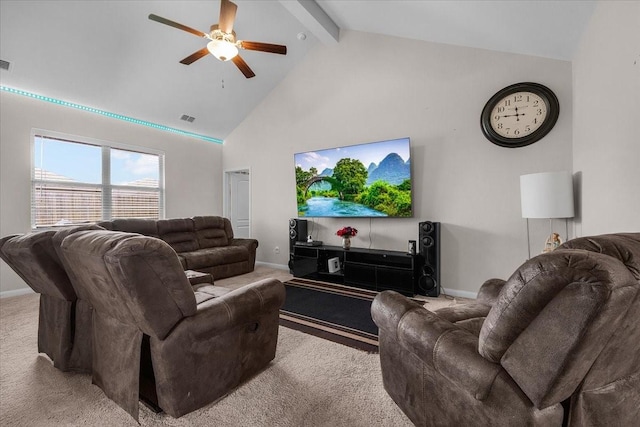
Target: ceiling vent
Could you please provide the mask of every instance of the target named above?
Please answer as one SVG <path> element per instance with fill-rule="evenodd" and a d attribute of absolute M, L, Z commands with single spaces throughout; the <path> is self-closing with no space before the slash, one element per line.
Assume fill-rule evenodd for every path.
<path fill-rule="evenodd" d="M 0 60 L 0 69 L 5 70 L 9 70 L 10 66 L 10 62 L 4 60 Z"/>
<path fill-rule="evenodd" d="M 184 114 L 181 116 L 181 120 L 186 121 L 190 123 L 194 121 L 195 119 L 196 118 L 191 116 Z"/>

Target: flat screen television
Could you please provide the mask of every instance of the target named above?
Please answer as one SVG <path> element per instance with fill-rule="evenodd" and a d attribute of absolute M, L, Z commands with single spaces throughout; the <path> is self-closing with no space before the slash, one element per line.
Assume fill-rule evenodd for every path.
<path fill-rule="evenodd" d="M 326 149 L 294 154 L 298 217 L 412 217 L 412 184 L 410 158 L 410 138 L 404 138 Z"/>

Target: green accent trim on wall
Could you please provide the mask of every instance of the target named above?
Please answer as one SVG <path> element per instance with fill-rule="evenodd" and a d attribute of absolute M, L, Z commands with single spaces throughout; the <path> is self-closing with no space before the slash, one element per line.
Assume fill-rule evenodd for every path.
<path fill-rule="evenodd" d="M 92 113 L 124 121 L 131 123 L 145 126 L 160 130 L 215 143 L 222 144 L 223 140 L 199 134 L 141 120 L 118 114 L 105 111 L 90 107 L 33 93 L 0 85 L 0 90 L 28 97 L 35 99 L 73 108 Z"/>

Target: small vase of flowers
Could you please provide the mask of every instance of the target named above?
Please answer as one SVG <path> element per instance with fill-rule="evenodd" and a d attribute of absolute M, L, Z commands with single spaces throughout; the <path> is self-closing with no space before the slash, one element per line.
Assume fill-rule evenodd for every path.
<path fill-rule="evenodd" d="M 350 249 L 351 245 L 351 237 L 355 237 L 357 234 L 358 230 L 352 227 L 348 226 L 340 229 L 335 234 L 343 238 L 342 245 L 343 249 L 348 250 Z"/>

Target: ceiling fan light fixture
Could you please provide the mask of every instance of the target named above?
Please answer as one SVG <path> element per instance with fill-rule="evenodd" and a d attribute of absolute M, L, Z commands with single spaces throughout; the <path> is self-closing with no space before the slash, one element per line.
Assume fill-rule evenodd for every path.
<path fill-rule="evenodd" d="M 229 60 L 233 58 L 238 55 L 238 49 L 235 44 L 225 40 L 215 39 L 206 44 L 208 51 L 218 59 L 224 62 Z"/>
<path fill-rule="evenodd" d="M 206 56 L 210 53 L 219 60 L 225 62 L 231 60 L 234 64 L 246 78 L 252 78 L 256 75 L 238 53 L 239 49 L 286 55 L 287 51 L 286 46 L 259 42 L 237 40 L 233 26 L 236 13 L 237 5 L 229 0 L 221 0 L 220 16 L 220 23 L 212 25 L 208 34 L 162 17 L 152 14 L 147 17 L 153 21 L 179 29 L 210 41 L 206 46 L 179 61 L 181 64 L 188 65 Z"/>

